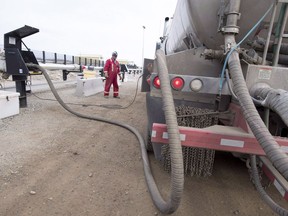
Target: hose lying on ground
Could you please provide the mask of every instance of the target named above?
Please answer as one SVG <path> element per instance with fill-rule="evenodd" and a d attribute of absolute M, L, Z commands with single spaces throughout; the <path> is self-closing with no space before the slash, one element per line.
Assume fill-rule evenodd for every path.
<path fill-rule="evenodd" d="M 138 91 L 139 81 L 143 74 L 139 76 L 137 81 L 136 90 L 134 96 L 132 100 L 128 105 L 124 106 L 122 106 L 118 104 L 89 104 L 77 103 L 65 102 L 65 104 L 72 105 L 87 107 L 90 106 L 100 107 L 108 109 L 126 109 L 128 108 L 135 102 Z M 41 100 L 52 101 L 58 101 L 54 99 L 45 98 L 42 98 L 37 95 L 33 93 L 31 94 Z"/>
<path fill-rule="evenodd" d="M 184 181 L 183 168 L 182 173 L 178 174 L 180 168 L 181 170 L 181 165 L 178 164 L 178 169 L 173 171 L 174 167 L 172 167 L 172 173 L 171 182 L 172 188 L 168 202 L 165 202 L 161 195 L 153 177 L 149 163 L 145 142 L 143 138 L 137 129 L 127 124 L 113 120 L 111 120 L 98 116 L 91 116 L 83 114 L 73 111 L 70 107 L 66 105 L 60 97 L 55 88 L 48 74 L 45 69 L 38 65 L 29 63 L 27 65 L 28 68 L 36 68 L 41 71 L 46 79 L 49 86 L 53 94 L 62 107 L 71 113 L 81 118 L 103 122 L 119 126 L 128 130 L 134 134 L 137 138 L 140 144 L 141 153 L 144 171 L 145 177 L 146 182 L 152 199 L 155 205 L 162 213 L 166 214 L 170 214 L 177 210 L 180 202 L 179 194 L 183 193 L 178 191 L 183 188 L 184 182 L 180 187 L 176 187 L 175 185 Z M 176 156 L 179 160 L 180 155 Z M 172 164 L 174 159 L 175 157 L 172 158 Z M 182 176 L 179 179 L 179 175 Z M 175 109 L 174 112 L 175 115 Z"/>

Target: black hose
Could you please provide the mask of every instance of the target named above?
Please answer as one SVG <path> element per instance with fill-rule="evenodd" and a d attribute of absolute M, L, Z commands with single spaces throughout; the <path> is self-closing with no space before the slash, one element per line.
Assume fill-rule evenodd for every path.
<path fill-rule="evenodd" d="M 288 55 L 280 54 L 279 53 L 279 57 L 278 64 L 285 65 L 287 65 L 288 64 L 287 60 L 288 62 Z M 273 57 L 274 57 L 273 53 L 267 53 L 267 57 L 266 60 L 271 61 L 273 61 Z"/>
<path fill-rule="evenodd" d="M 264 50 L 264 48 L 267 42 L 265 39 L 258 37 L 253 41 L 254 42 L 249 41 L 246 43 L 254 49 L 258 51 L 263 52 Z M 282 43 L 280 47 L 280 54 L 287 55 L 288 55 L 288 44 L 286 43 Z M 274 45 L 273 41 L 271 41 L 269 42 L 268 51 L 269 53 L 273 53 Z"/>
<path fill-rule="evenodd" d="M 145 178 L 150 194 L 155 206 L 164 214 L 170 214 L 174 212 L 178 207 L 180 202 L 178 198 L 179 194 L 174 188 L 175 183 L 179 182 L 179 180 L 174 178 L 172 174 L 171 182 L 172 188 L 170 196 L 167 203 L 165 202 L 160 193 L 152 174 L 147 153 L 145 142 L 143 138 L 137 129 L 127 124 L 113 120 L 111 120 L 98 116 L 94 116 L 94 117 L 73 111 L 70 107 L 66 105 L 60 97 L 55 88 L 48 74 L 44 68 L 38 65 L 29 63 L 28 62 L 27 67 L 39 69 L 43 74 L 46 79 L 49 86 L 53 94 L 59 103 L 64 109 L 73 114 L 81 118 L 98 121 L 115 125 L 119 126 L 128 130 L 134 134 L 138 140 L 140 144 L 141 153 L 143 165 L 144 170 Z M 182 173 L 183 175 L 183 168 Z M 175 114 L 175 109 L 174 112 Z M 182 156 L 182 151 L 181 154 Z"/>
<path fill-rule="evenodd" d="M 283 175 L 286 180 L 288 180 L 288 158 L 286 154 L 282 151 L 277 143 L 270 133 L 260 117 L 253 103 L 245 82 L 239 59 L 239 55 L 235 50 L 231 55 L 228 61 L 230 71 L 233 83 L 234 83 L 234 89 L 239 101 L 243 111 L 244 116 L 254 135 L 266 154 L 269 159 L 280 173 Z"/>
<path fill-rule="evenodd" d="M 269 206 L 273 211 L 279 215 L 284 216 L 288 216 L 288 211 L 280 206 L 267 194 L 262 185 L 260 181 L 260 178 L 258 172 L 256 160 L 256 156 L 255 155 L 251 155 L 250 157 L 251 163 L 252 175 L 254 182 L 255 186 L 261 197 Z"/>

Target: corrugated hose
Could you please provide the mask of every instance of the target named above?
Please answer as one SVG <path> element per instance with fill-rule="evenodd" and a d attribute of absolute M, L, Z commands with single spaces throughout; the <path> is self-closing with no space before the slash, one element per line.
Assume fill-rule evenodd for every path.
<path fill-rule="evenodd" d="M 139 141 L 140 145 L 142 159 L 145 177 L 145 178 L 150 194 L 155 206 L 158 208 L 161 213 L 167 214 L 171 214 L 176 211 L 180 203 L 184 183 L 183 164 L 182 153 L 181 146 L 176 146 L 177 143 L 180 142 L 180 138 L 178 129 L 174 126 L 168 128 L 169 138 L 174 144 L 170 146 L 171 150 L 171 159 L 173 164 L 172 169 L 171 188 L 171 192 L 167 202 L 163 199 L 160 193 L 153 176 L 151 170 L 147 153 L 145 142 L 139 131 L 136 128 L 124 123 L 113 120 L 106 119 L 100 116 L 91 116 L 79 113 L 74 111 L 68 106 L 64 102 L 59 95 L 52 82 L 48 74 L 44 68 L 36 64 L 27 63 L 27 67 L 34 69 L 36 68 L 42 72 L 53 94 L 59 103 L 64 109 L 78 117 L 91 120 L 100 121 L 106 123 L 115 125 L 126 129 L 133 133 Z M 166 120 L 169 125 L 175 125 L 175 120 L 177 124 L 176 116 L 174 107 L 171 109 L 171 104 L 173 101 L 170 84 L 169 86 L 168 71 L 166 65 L 164 53 L 158 53 L 158 58 L 157 60 L 159 68 L 160 73 L 159 74 L 162 86 L 162 90 L 166 95 L 163 99 L 164 103 L 164 107 L 166 116 Z M 170 87 L 170 93 L 168 92 Z"/>

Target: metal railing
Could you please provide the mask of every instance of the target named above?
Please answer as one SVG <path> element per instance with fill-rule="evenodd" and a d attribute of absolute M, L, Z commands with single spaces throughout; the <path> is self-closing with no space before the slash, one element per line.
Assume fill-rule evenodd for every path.
<path fill-rule="evenodd" d="M 57 53 L 44 51 L 32 50 L 38 62 L 40 63 L 47 64 L 45 63 L 64 64 L 74 64 L 99 67 L 104 67 L 104 62 L 103 60 L 99 60 L 95 58 L 87 57 L 75 56 L 64 54 Z"/>

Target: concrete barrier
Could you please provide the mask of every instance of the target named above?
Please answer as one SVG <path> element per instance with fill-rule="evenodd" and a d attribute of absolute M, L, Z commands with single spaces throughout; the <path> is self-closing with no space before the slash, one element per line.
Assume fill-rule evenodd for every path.
<path fill-rule="evenodd" d="M 102 77 L 94 77 L 96 78 L 81 79 L 77 79 L 76 95 L 80 97 L 85 96 L 90 96 L 104 91 L 104 81 L 103 83 Z"/>
<path fill-rule="evenodd" d="M 19 114 L 19 98 L 20 94 L 18 92 L 2 91 L 1 89 L 0 94 L 0 119 L 1 119 L 15 115 Z"/>

